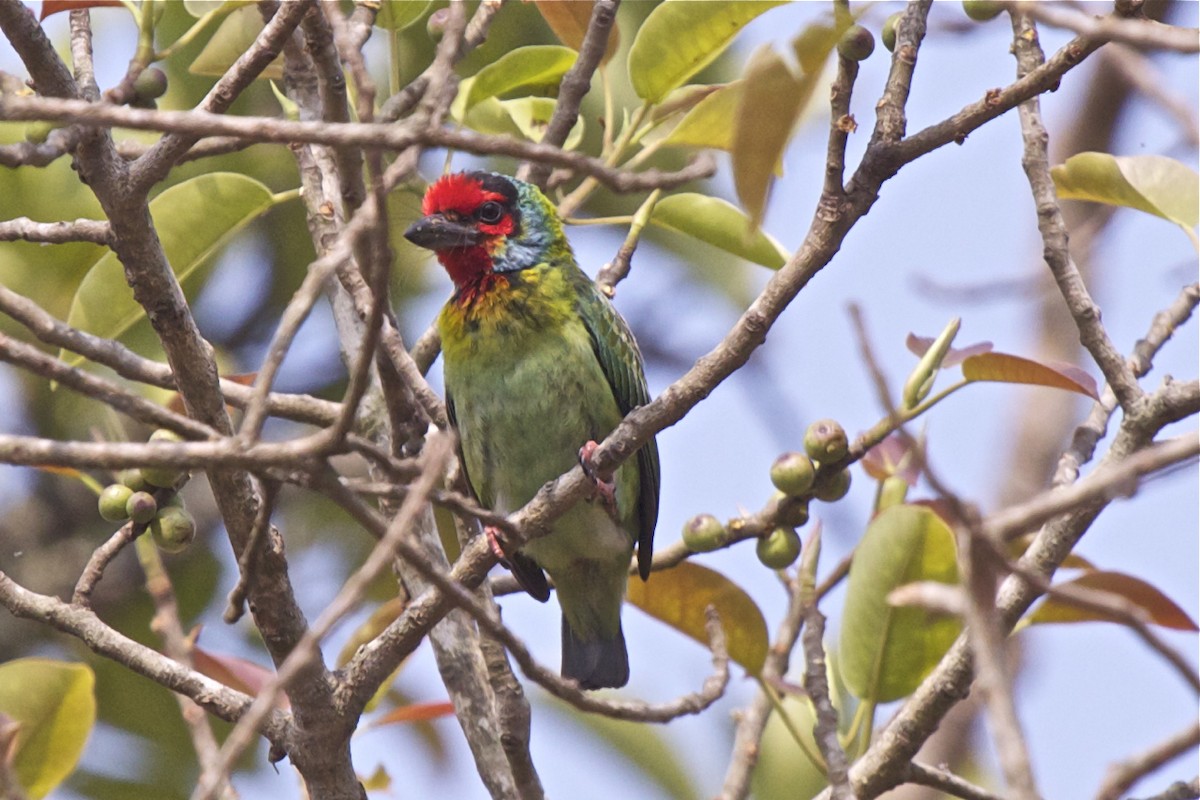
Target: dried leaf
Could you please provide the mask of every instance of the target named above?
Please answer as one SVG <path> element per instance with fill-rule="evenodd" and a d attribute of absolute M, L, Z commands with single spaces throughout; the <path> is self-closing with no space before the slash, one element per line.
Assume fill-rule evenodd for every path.
<path fill-rule="evenodd" d="M 1079 577 L 1060 585 L 1079 587 L 1110 593 L 1126 600 L 1147 614 L 1151 622 L 1164 627 L 1185 631 L 1200 631 L 1196 624 L 1185 611 L 1156 587 L 1141 579 L 1124 573 L 1113 571 L 1096 570 L 1087 572 Z M 1092 621 L 1104 621 L 1123 622 L 1121 616 L 1074 604 L 1070 599 L 1055 595 L 1048 597 L 1029 617 L 1029 623 L 1068 623 Z"/>
<path fill-rule="evenodd" d="M 672 568 L 652 573 L 649 581 L 629 580 L 628 597 L 632 604 L 701 643 L 708 645 L 705 614 L 706 606 L 714 606 L 720 618 L 726 637 L 730 658 L 755 676 L 761 671 L 768 648 L 768 632 L 764 618 L 752 599 L 739 587 L 720 573 L 690 562 L 684 562 Z"/>
<path fill-rule="evenodd" d="M 1072 365 L 1055 362 L 1040 362 L 1027 358 L 1001 353 L 991 352 L 969 357 L 962 362 L 963 377 L 970 381 L 988 381 L 1046 386 L 1075 392 L 1099 400 L 1099 394 L 1095 381 L 1084 371 Z"/>
<path fill-rule="evenodd" d="M 255 663 L 239 657 L 211 652 L 197 646 L 192 649 L 192 657 L 196 670 L 214 680 L 251 696 L 255 696 L 276 676 L 274 671 Z M 280 692 L 275 703 L 279 708 L 289 708 L 289 703 L 285 693 Z"/>
<path fill-rule="evenodd" d="M 455 711 L 453 704 L 448 701 L 416 703 L 400 706 L 371 721 L 369 727 L 373 729 L 389 725 L 430 720 L 452 715 Z"/>
<path fill-rule="evenodd" d="M 536 7 L 557 38 L 564 44 L 577 51 L 581 49 L 590 21 L 594 2 L 577 0 L 534 0 Z M 617 25 L 614 23 L 610 30 L 605 52 L 601 60 L 601 64 L 606 64 L 616 52 L 620 39 Z"/>

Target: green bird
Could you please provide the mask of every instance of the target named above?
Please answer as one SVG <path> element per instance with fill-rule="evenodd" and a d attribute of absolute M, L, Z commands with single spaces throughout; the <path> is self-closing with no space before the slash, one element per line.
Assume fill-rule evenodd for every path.
<path fill-rule="evenodd" d="M 578 265 L 554 206 L 536 186 L 503 175 L 479 171 L 446 175 L 431 186 L 423 199 L 422 217 L 404 233 L 409 241 L 434 251 L 454 283 L 454 292 L 438 317 L 448 412 L 460 436 L 462 461 L 471 489 L 483 505 L 503 514 L 520 509 L 546 483 L 580 463 L 589 471 L 591 451 L 630 410 L 649 401 L 641 355 L 626 323 Z M 550 596 L 545 572 L 553 579 L 562 611 L 562 675 L 589 689 L 624 686 L 630 674 L 620 615 L 634 543 L 642 579 L 649 577 L 659 496 L 659 458 L 653 439 L 607 481 L 598 481 L 595 496 L 576 504 L 553 524 L 552 532 L 511 553 L 500 553 L 524 589 L 543 602 Z M 488 532 L 497 550 L 495 531 Z"/>

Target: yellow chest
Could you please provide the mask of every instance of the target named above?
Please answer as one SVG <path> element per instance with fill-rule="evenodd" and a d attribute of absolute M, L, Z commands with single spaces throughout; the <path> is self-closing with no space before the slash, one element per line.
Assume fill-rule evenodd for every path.
<path fill-rule="evenodd" d="M 511 276 L 499 275 L 485 287 L 473 292 L 458 292 L 443 308 L 438 319 L 444 356 L 448 364 L 509 359 L 533 344 L 532 337 L 562 335 L 569 323 L 577 318 L 569 287 L 560 270 L 536 266 Z"/>

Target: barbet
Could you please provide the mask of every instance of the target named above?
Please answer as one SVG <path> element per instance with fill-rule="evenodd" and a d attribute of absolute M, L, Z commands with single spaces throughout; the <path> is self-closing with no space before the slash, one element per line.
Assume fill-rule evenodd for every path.
<path fill-rule="evenodd" d="M 536 186 L 495 173 L 473 172 L 445 175 L 425 193 L 421 218 L 404 234 L 411 242 L 434 251 L 454 283 L 454 293 L 437 318 L 443 353 L 447 408 L 460 436 L 463 465 L 472 490 L 485 506 L 509 514 L 527 503 L 544 483 L 570 470 L 579 458 L 587 470 L 593 445 L 607 436 L 630 410 L 649 401 L 641 357 L 627 324 L 578 266 L 554 206 Z M 636 542 L 640 577 L 648 577 L 659 498 L 659 460 L 653 439 L 615 472 L 611 482 L 597 480 L 598 492 L 560 516 L 547 535 L 504 557 L 524 589 L 543 602 L 550 596 L 545 572 L 553 579 L 562 610 L 562 675 L 589 689 L 624 686 L 628 681 L 629 665 L 620 617 L 631 556 Z"/>

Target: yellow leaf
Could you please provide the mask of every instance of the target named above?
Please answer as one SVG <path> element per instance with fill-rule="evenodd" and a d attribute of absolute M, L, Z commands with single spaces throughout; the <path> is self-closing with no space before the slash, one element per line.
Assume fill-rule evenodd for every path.
<path fill-rule="evenodd" d="M 717 610 L 726 638 L 730 658 L 755 676 L 761 671 L 769 645 L 766 623 L 755 603 L 741 588 L 719 573 L 691 562 L 684 562 L 672 568 L 652 573 L 649 581 L 629 580 L 628 598 L 632 604 L 706 646 L 709 641 L 706 629 L 705 610 L 710 604 Z"/>

